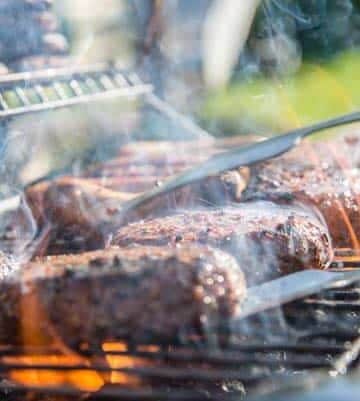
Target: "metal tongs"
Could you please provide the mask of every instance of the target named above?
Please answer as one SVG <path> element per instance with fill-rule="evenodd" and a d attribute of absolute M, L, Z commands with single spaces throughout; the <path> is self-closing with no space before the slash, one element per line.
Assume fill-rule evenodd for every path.
<path fill-rule="evenodd" d="M 248 291 L 247 296 L 244 302 L 241 306 L 241 311 L 236 317 L 235 322 L 251 315 L 273 308 L 278 307 L 282 305 L 328 289 L 347 286 L 352 284 L 357 281 L 360 281 L 360 268 L 349 271 L 336 271 L 308 270 L 297 272 L 271 281 L 257 286 L 251 287 Z"/>
<path fill-rule="evenodd" d="M 212 176 L 220 174 L 225 171 L 262 162 L 281 155 L 290 150 L 301 142 L 306 137 L 324 130 L 360 121 L 360 111 L 358 111 L 325 121 L 306 127 L 300 128 L 278 136 L 249 145 L 236 148 L 236 149 L 218 154 L 190 169 L 165 182 L 159 187 L 157 187 L 121 205 L 120 215 L 125 216 L 132 212 L 134 212 L 152 200 L 183 187 Z"/>

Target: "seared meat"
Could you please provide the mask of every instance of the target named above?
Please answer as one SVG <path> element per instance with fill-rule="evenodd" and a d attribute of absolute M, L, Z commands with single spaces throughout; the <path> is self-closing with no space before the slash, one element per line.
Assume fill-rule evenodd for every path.
<path fill-rule="evenodd" d="M 44 222 L 45 213 L 44 208 L 44 196 L 49 187 L 50 183 L 49 181 L 43 181 L 29 186 L 25 191 L 24 197 L 26 202 L 29 206 L 33 214 L 33 215 L 39 226 L 43 226 Z"/>
<path fill-rule="evenodd" d="M 64 177 L 52 183 L 47 189 L 43 196 L 43 214 L 42 218 L 44 227 L 49 227 L 50 231 L 47 240 L 46 246 L 41 249 L 41 254 L 55 254 L 74 253 L 103 248 L 110 233 L 107 226 L 120 206 L 123 202 L 130 199 L 133 195 L 129 193 L 122 193 L 110 190 L 82 179 L 68 177 Z"/>
<path fill-rule="evenodd" d="M 133 194 L 116 192 L 82 179 L 73 177 L 63 177 L 52 181 L 44 181 L 29 187 L 26 192 L 26 199 L 38 224 L 39 232 L 47 231 L 45 242 L 41 244 L 41 248 L 35 255 L 72 253 L 101 248 L 105 245 L 105 239 L 109 233 L 103 230 L 103 226 L 110 220 L 123 201 L 130 200 Z"/>
<path fill-rule="evenodd" d="M 93 167 L 84 173 L 82 177 L 63 177 L 50 181 L 44 181 L 29 187 L 26 192 L 26 198 L 38 224 L 39 230 L 49 228 L 47 239 L 48 244 L 41 249 L 48 254 L 58 254 L 90 250 L 102 248 L 112 230 L 124 222 L 115 220 L 115 215 L 123 202 L 157 185 L 172 175 L 201 161 L 218 149 L 206 142 L 204 152 L 190 153 L 191 148 L 200 144 L 189 141 L 172 143 L 168 142 L 145 142 L 126 146 L 122 149 L 118 158 Z M 212 177 L 154 200 L 133 216 L 126 216 L 128 220 L 167 214 L 174 209 L 209 204 L 220 204 L 232 200 L 234 196 L 246 186 L 245 172 L 231 171 L 219 177 Z"/>
<path fill-rule="evenodd" d="M 51 337 L 55 334 L 68 344 L 77 346 L 82 343 L 99 344 L 106 340 L 123 338 L 132 341 L 144 341 L 154 336 L 173 341 L 185 333 L 207 333 L 210 329 L 214 330 L 237 312 L 246 291 L 246 287 L 243 275 L 235 260 L 228 254 L 206 247 L 140 247 L 124 249 L 112 248 L 96 252 L 39 259 L 24 268 L 22 276 L 16 275 L 1 282 L 0 300 L 0 339 L 9 342 Z"/>
<path fill-rule="evenodd" d="M 113 245 L 125 246 L 134 244 L 159 245 L 205 244 L 221 248 L 236 257 L 246 274 L 249 283 L 258 282 L 281 273 L 304 269 L 314 268 L 323 269 L 327 267 L 332 257 L 332 250 L 329 237 L 325 228 L 317 219 L 306 211 L 298 210 L 293 207 L 278 206 L 268 202 L 257 202 L 247 205 L 242 205 L 217 210 L 211 209 L 206 210 L 188 211 L 170 216 L 132 223 L 120 229 L 114 238 Z"/>
<path fill-rule="evenodd" d="M 241 196 L 241 200 L 266 199 L 284 203 L 299 201 L 315 208 L 322 214 L 328 226 L 335 247 L 359 247 L 360 229 L 360 215 L 359 211 L 360 203 L 360 136 L 347 137 L 315 144 L 305 143 L 293 151 L 279 158 L 257 165 L 252 168 L 250 181 L 246 190 Z"/>
<path fill-rule="evenodd" d="M 213 155 L 229 147 L 245 145 L 250 139 L 235 137 L 235 138 L 213 142 L 207 140 L 201 141 L 190 141 L 170 142 L 166 141 L 152 142 L 135 142 L 127 145 L 122 148 L 118 157 L 114 159 L 95 166 L 85 172 L 84 177 L 91 179 L 96 179 L 103 185 L 109 188 L 122 191 L 137 192 L 153 188 L 156 185 L 160 185 L 162 181 L 184 170 L 204 161 Z"/>
<path fill-rule="evenodd" d="M 87 179 L 63 177 L 52 182 L 38 184 L 28 189 L 27 194 L 27 200 L 31 209 L 32 209 L 40 230 L 49 229 L 46 246 L 41 249 L 46 254 L 59 254 L 98 249 L 103 248 L 110 234 L 126 221 L 137 220 L 149 216 L 163 215 L 179 207 L 189 207 L 203 203 L 203 199 L 209 199 L 208 193 L 212 194 L 212 202 L 220 203 L 226 201 L 225 194 L 230 193 L 233 182 L 227 183 L 230 178 L 231 174 L 223 179 L 212 178 L 163 196 L 146 205 L 134 215 L 123 216 L 118 214 L 122 203 L 133 198 L 136 194 L 110 190 Z M 220 197 L 216 202 L 216 196 Z"/>
<path fill-rule="evenodd" d="M 174 209 L 223 204 L 234 200 L 247 201 L 258 199 L 271 200 L 278 203 L 290 204 L 296 201 L 320 211 L 329 228 L 335 246 L 359 246 L 360 221 L 358 213 L 360 180 L 358 176 L 359 152 L 357 151 L 358 137 L 348 137 L 320 143 L 304 143 L 296 149 L 277 159 L 252 167 L 250 177 L 245 169 L 225 173 L 218 177 L 213 177 L 153 201 L 147 205 L 135 216 L 127 216 L 127 221 L 170 214 Z M 191 166 L 221 149 L 234 145 L 230 141 L 218 147 L 208 141 L 196 143 L 190 142 L 148 142 L 132 144 L 123 147 L 118 158 L 94 167 L 86 172 L 81 179 L 67 177 L 43 183 L 28 189 L 27 198 L 41 228 L 46 222 L 50 223 L 49 243 L 46 252 L 52 254 L 89 250 L 101 248 L 110 236 L 124 221 L 117 221 L 115 216 L 123 201 L 130 199 L 140 192 L 161 184 L 162 180 Z M 192 147 L 203 147 L 200 152 L 190 153 Z"/>

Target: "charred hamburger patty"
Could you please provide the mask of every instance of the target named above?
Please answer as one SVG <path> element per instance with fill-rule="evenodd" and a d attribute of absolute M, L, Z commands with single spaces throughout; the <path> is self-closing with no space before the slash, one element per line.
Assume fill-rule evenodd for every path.
<path fill-rule="evenodd" d="M 1 281 L 0 304 L 0 340 L 21 342 L 30 337 L 37 339 L 55 335 L 68 344 L 77 346 L 81 343 L 100 344 L 105 340 L 122 339 L 133 341 L 145 341 L 154 336 L 173 341 L 185 333 L 204 333 L 211 329 L 216 330 L 221 321 L 225 322 L 235 314 L 246 292 L 244 277 L 234 258 L 223 252 L 202 246 L 184 246 L 180 248 L 139 246 L 125 249 L 114 248 L 78 255 L 56 256 L 37 260 L 24 267 L 22 273 L 16 274 Z"/>
<path fill-rule="evenodd" d="M 268 202 L 255 202 L 221 209 L 208 209 L 180 212 L 170 216 L 141 221 L 130 224 L 120 229 L 114 237 L 113 244 L 124 247 L 132 244 L 157 245 L 205 244 L 217 247 L 230 253 L 235 256 L 246 273 L 248 281 L 252 283 L 280 273 L 312 268 L 325 269 L 332 257 L 332 250 L 329 237 L 326 229 L 310 212 L 293 207 L 281 206 Z"/>
<path fill-rule="evenodd" d="M 322 214 L 327 225 L 335 247 L 359 247 L 360 227 L 360 136 L 346 136 L 338 139 L 316 143 L 304 143 L 293 151 L 273 160 L 254 166 L 251 171 L 251 177 L 247 188 L 242 195 L 241 200 L 266 199 L 281 203 L 290 203 L 294 200 L 315 208 Z"/>

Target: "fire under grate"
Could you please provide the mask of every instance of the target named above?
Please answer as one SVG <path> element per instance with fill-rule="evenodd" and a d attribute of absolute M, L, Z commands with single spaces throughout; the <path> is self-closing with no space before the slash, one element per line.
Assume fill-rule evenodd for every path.
<path fill-rule="evenodd" d="M 272 310 L 247 319 L 244 323 L 245 331 L 240 328 L 238 333 L 227 334 L 218 333 L 216 344 L 203 338 L 188 338 L 173 344 L 165 344 L 158 341 L 146 344 L 126 344 L 120 341 L 102 345 L 103 349 L 82 348 L 75 356 L 53 347 L 15 347 L 7 344 L 0 347 L 0 374 L 3 378 L 0 384 L 3 401 L 34 400 L 56 401 L 61 400 L 166 400 L 237 399 L 241 396 L 254 394 L 268 384 L 281 383 L 295 375 L 305 377 L 314 371 L 322 371 L 331 376 L 344 374 L 356 367 L 359 361 L 360 345 L 360 285 L 353 285 L 343 288 L 337 288 L 285 305 L 279 319 L 279 310 Z M 94 389 L 84 388 L 96 376 L 99 381 L 99 388 Z M 346 264 L 348 269 L 360 267 L 360 260 L 352 257 L 352 265 Z M 267 330 L 271 331 L 271 338 L 263 332 Z"/>

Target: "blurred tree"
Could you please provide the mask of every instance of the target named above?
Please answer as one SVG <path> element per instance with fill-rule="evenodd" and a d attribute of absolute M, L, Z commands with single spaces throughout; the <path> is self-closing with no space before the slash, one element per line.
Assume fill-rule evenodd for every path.
<path fill-rule="evenodd" d="M 247 56 L 255 62 L 261 71 L 276 73 L 292 73 L 300 67 L 302 59 L 307 60 L 323 61 L 347 49 L 356 47 L 360 45 L 360 5 L 358 0 L 264 0 L 259 8 L 248 42 Z"/>

